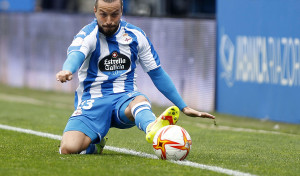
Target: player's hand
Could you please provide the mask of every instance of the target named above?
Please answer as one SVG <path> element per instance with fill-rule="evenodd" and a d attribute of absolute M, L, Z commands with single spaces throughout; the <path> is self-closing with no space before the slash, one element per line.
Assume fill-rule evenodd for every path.
<path fill-rule="evenodd" d="M 182 111 L 185 115 L 193 117 L 199 117 L 206 118 L 215 119 L 215 116 L 212 115 L 208 113 L 204 112 L 200 112 L 189 107 L 184 107 Z"/>
<path fill-rule="evenodd" d="M 59 72 L 56 74 L 56 78 L 58 82 L 59 80 L 61 83 L 65 83 L 64 82 L 72 80 L 73 75 L 72 74 L 70 71 L 64 71 L 64 70 Z"/>

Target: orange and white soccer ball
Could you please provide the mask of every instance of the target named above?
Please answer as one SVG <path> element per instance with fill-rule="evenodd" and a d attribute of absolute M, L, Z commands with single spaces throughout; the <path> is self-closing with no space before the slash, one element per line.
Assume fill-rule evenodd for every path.
<path fill-rule="evenodd" d="M 191 149 L 192 143 L 191 137 L 185 129 L 179 126 L 175 125 L 169 125 L 162 128 L 158 131 L 154 137 L 153 142 L 153 147 L 155 154 L 155 155 L 164 160 L 184 160 L 188 155 Z"/>

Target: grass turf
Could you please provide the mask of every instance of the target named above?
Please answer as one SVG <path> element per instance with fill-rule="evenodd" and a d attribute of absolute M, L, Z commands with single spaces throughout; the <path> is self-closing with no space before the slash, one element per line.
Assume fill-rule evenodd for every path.
<path fill-rule="evenodd" d="M 191 152 L 187 160 L 203 164 L 221 167 L 257 175 L 298 175 L 300 171 L 300 125 L 289 124 L 246 118 L 214 113 L 217 117 L 218 126 L 214 128 L 212 120 L 187 117 L 182 114 L 178 124 L 186 129 L 192 137 L 193 143 Z M 103 155 L 58 155 L 58 149 L 59 141 L 11 131 L 0 130 L 0 175 L 77 175 L 81 174 L 88 175 L 151 175 L 155 174 L 172 175 L 224 175 L 219 173 L 186 166 L 182 166 L 159 160 L 148 159 L 121 153 L 105 150 Z M 0 124 L 13 126 L 61 135 L 69 116 L 73 110 L 73 94 L 6 87 L 1 84 L 0 89 Z M 152 147 L 146 142 L 144 133 L 135 127 L 127 130 L 111 129 L 108 134 L 109 138 L 107 145 L 136 150 L 153 154 Z M 166 108 L 154 106 L 153 111 L 158 114 Z"/>

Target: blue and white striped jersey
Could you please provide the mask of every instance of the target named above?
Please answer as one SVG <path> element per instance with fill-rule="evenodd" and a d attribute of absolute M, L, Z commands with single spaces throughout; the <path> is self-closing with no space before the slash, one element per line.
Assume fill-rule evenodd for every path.
<path fill-rule="evenodd" d="M 75 37 L 72 43 L 68 49 L 68 54 L 75 51 L 80 51 L 85 55 L 85 59 L 78 71 L 79 85 L 76 91 L 75 101 L 80 102 L 87 99 L 100 97 L 116 93 L 136 91 L 137 90 L 136 83 L 136 78 L 137 76 L 135 72 L 138 63 L 141 65 L 145 72 L 148 72 L 159 67 L 160 67 L 160 61 L 158 56 L 151 43 L 143 31 L 139 28 L 122 20 L 121 20 L 118 31 L 112 36 L 107 37 L 99 31 L 96 19 L 81 30 Z"/>

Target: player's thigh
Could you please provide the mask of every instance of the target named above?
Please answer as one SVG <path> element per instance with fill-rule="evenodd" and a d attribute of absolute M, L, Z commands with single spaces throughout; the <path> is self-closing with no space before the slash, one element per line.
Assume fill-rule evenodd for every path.
<path fill-rule="evenodd" d="M 62 137 L 61 144 L 61 153 L 64 154 L 77 153 L 87 148 L 91 142 L 91 138 L 85 135 L 83 132 L 79 131 L 65 131 Z"/>
<path fill-rule="evenodd" d="M 94 131 L 87 125 L 82 120 L 87 120 L 86 119 L 85 116 L 78 116 L 76 117 L 71 117 L 68 122 L 64 130 L 64 133 L 70 131 L 78 131 L 83 133 L 90 138 L 93 143 L 98 143 L 96 142 L 100 139 L 99 138 L 98 134 Z M 79 119 L 83 119 L 81 120 Z"/>
<path fill-rule="evenodd" d="M 110 128 L 111 124 L 112 113 L 114 109 L 113 103 L 112 103 L 116 98 L 113 96 L 109 96 L 107 97 L 103 97 L 92 99 L 86 100 L 80 103 L 80 105 L 70 118 L 66 127 L 64 131 L 80 131 L 82 132 L 91 139 L 93 144 L 99 143 L 102 138 L 107 134 Z"/>

